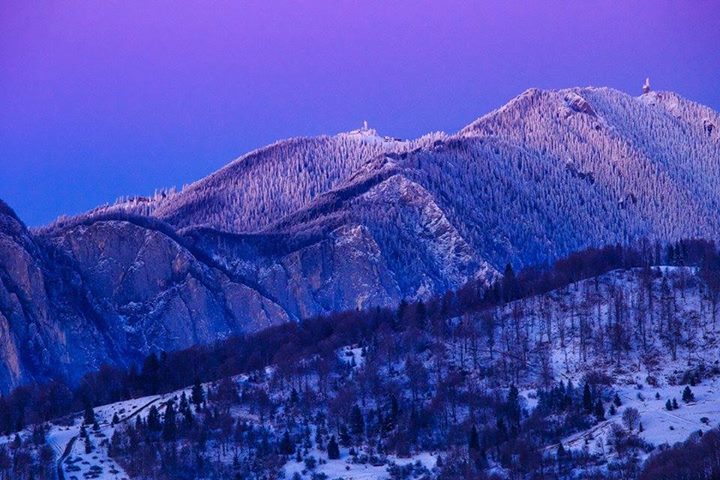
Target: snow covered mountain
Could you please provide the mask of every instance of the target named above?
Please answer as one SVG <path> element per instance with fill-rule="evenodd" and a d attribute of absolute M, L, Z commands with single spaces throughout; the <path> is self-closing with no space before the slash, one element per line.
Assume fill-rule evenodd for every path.
<path fill-rule="evenodd" d="M 530 90 L 452 135 L 436 133 L 409 142 L 381 136 L 367 127 L 337 136 L 288 139 L 250 153 L 180 191 L 164 191 L 152 197 L 126 199 L 30 232 L 8 207 L 0 210 L 0 339 L 0 390 L 37 378 L 75 377 L 106 362 L 126 364 L 153 350 L 181 348 L 273 324 L 341 310 L 396 304 L 403 298 L 420 299 L 457 288 L 472 279 L 488 284 L 508 262 L 518 267 L 548 261 L 588 246 L 631 242 L 643 237 L 664 241 L 693 237 L 716 238 L 720 230 L 720 119 L 718 113 L 668 92 L 650 92 L 637 98 L 606 88 L 578 88 L 556 91 Z"/>

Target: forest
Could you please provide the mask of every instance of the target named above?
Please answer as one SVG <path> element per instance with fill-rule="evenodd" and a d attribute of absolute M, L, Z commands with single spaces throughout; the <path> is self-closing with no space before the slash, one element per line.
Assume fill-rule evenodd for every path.
<path fill-rule="evenodd" d="M 637 359 L 658 370 L 657 363 L 672 363 L 707 347 L 694 334 L 715 332 L 716 309 L 720 296 L 720 255 L 714 242 L 690 240 L 667 245 L 643 243 L 630 247 L 614 246 L 577 252 L 546 267 L 515 271 L 508 264 L 502 277 L 488 289 L 474 282 L 425 302 L 402 302 L 397 309 L 350 311 L 272 327 L 263 331 L 181 351 L 152 353 L 141 365 L 124 368 L 108 365 L 84 377 L 76 386 L 57 381 L 19 387 L 0 400 L 0 430 L 10 441 L 0 448 L 0 478 L 52 478 L 40 467 L 52 454 L 44 440 L 50 423 L 72 422 L 76 412 L 83 412 L 81 438 L 89 452 L 102 448 L 133 478 L 304 478 L 327 478 L 318 470 L 341 457 L 352 465 L 386 465 L 389 478 L 575 478 L 581 471 L 583 478 L 670 478 L 699 457 L 709 468 L 684 478 L 712 478 L 719 473 L 717 462 L 702 454 L 716 444 L 718 432 L 710 428 L 681 445 L 659 449 L 642 438 L 643 417 L 621 399 L 615 375 Z M 96 408 L 115 402 L 161 394 L 163 400 L 129 422 L 113 417 L 111 438 L 97 436 Z M 670 383 L 677 393 L 667 397 L 668 411 L 692 403 L 695 386 L 720 373 L 711 362 L 688 369 Z M 562 441 L 572 435 L 603 425 L 614 418 L 606 440 L 612 454 L 599 454 L 591 444 L 578 449 Z M 422 452 L 433 452 L 433 465 L 394 461 L 414 457 Z M 700 299 L 701 319 L 684 313 L 691 299 Z M 648 374 L 647 389 L 661 382 Z"/>

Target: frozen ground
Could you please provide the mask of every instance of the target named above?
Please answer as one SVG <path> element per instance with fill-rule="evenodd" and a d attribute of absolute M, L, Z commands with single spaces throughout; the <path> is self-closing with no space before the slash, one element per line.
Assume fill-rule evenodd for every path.
<path fill-rule="evenodd" d="M 418 463 L 429 470 L 436 466 L 437 455 L 425 452 L 417 454 L 408 458 L 400 458 L 393 456 L 387 456 L 387 464 L 380 465 L 353 463 L 347 449 L 341 447 L 341 459 L 327 460 L 327 453 L 316 449 L 310 450 L 310 456 L 326 459 L 323 464 L 318 464 L 311 472 L 327 475 L 329 479 L 358 480 L 378 480 L 390 478 L 388 467 L 393 464 L 401 466 Z M 285 465 L 286 478 L 291 478 L 295 473 L 304 474 L 309 473 L 304 462 L 298 462 L 292 460 Z"/>
<path fill-rule="evenodd" d="M 147 410 L 150 405 L 157 403 L 164 397 L 161 396 L 152 396 L 133 399 L 99 407 L 94 410 L 99 429 L 95 430 L 90 426 L 86 426 L 90 451 L 86 453 L 86 441 L 81 436 L 82 415 L 78 414 L 72 418 L 72 425 L 52 425 L 48 434 L 48 443 L 52 445 L 59 457 L 59 478 L 67 480 L 81 480 L 86 479 L 115 480 L 128 479 L 129 477 L 118 464 L 108 456 L 108 445 L 115 428 L 112 424 L 112 418 L 116 413 L 121 423 L 127 421 Z"/>
<path fill-rule="evenodd" d="M 686 403 L 682 401 L 682 392 L 685 387 L 677 385 L 668 385 L 653 387 L 646 385 L 639 389 L 636 385 L 620 385 L 615 387 L 622 402 L 614 416 L 606 412 L 607 420 L 586 431 L 567 437 L 563 442 L 566 448 L 579 449 L 587 448 L 592 453 L 612 454 L 612 447 L 608 445 L 608 440 L 613 424 L 622 425 L 622 414 L 626 408 L 634 408 L 638 410 L 643 432 L 634 431 L 644 440 L 655 446 L 666 444 L 670 445 L 684 441 L 692 434 L 700 430 L 705 431 L 720 424 L 720 379 L 716 377 L 704 380 L 704 382 L 691 388 L 695 398 L 694 402 Z M 667 399 L 676 399 L 680 408 L 668 412 L 665 406 Z"/>

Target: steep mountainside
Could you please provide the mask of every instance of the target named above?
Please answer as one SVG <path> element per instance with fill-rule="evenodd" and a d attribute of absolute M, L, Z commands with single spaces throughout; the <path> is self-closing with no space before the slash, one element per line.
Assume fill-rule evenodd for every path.
<path fill-rule="evenodd" d="M 180 239 L 149 222 L 100 220 L 75 226 L 60 237 L 33 237 L 12 212 L 2 204 L 0 215 L 0 340 L 0 386 L 2 390 L 27 381 L 57 377 L 75 380 L 86 371 L 98 368 L 104 362 L 127 364 L 138 361 L 152 351 L 177 349 L 208 342 L 247 330 L 255 330 L 289 318 L 283 309 L 274 302 L 225 272 L 211 261 L 195 255 L 182 245 Z"/>
<path fill-rule="evenodd" d="M 410 142 L 384 137 L 367 128 L 330 137 L 288 139 L 247 154 L 217 172 L 179 191 L 165 191 L 152 197 L 126 199 L 30 232 L 9 210 L 3 207 L 0 252 L 0 326 L 3 330 L 0 372 L 0 390 L 32 378 L 76 375 L 105 361 L 125 363 L 153 349 L 173 349 L 281 322 L 341 310 L 396 304 L 403 298 L 419 299 L 459 287 L 469 280 L 492 281 L 509 261 L 518 267 L 548 261 L 588 246 L 630 242 L 643 237 L 663 241 L 694 237 L 716 238 L 720 230 L 720 117 L 712 110 L 665 91 L 633 97 L 611 89 L 580 88 L 557 91 L 529 90 L 500 109 L 477 120 L 454 135 L 432 134 Z"/>

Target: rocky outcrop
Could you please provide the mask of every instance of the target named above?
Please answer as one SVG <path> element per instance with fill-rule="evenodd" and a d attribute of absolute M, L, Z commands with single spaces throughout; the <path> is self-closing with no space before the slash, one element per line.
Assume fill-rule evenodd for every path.
<path fill-rule="evenodd" d="M 0 385 L 4 390 L 32 379 L 39 380 L 57 377 L 76 380 L 86 371 L 97 368 L 103 363 L 129 365 L 153 351 L 180 349 L 286 321 L 290 318 L 282 307 L 211 264 L 206 263 L 174 239 L 160 231 L 123 220 L 105 220 L 78 225 L 53 235 L 34 238 L 16 218 L 3 214 L 0 235 Z"/>

